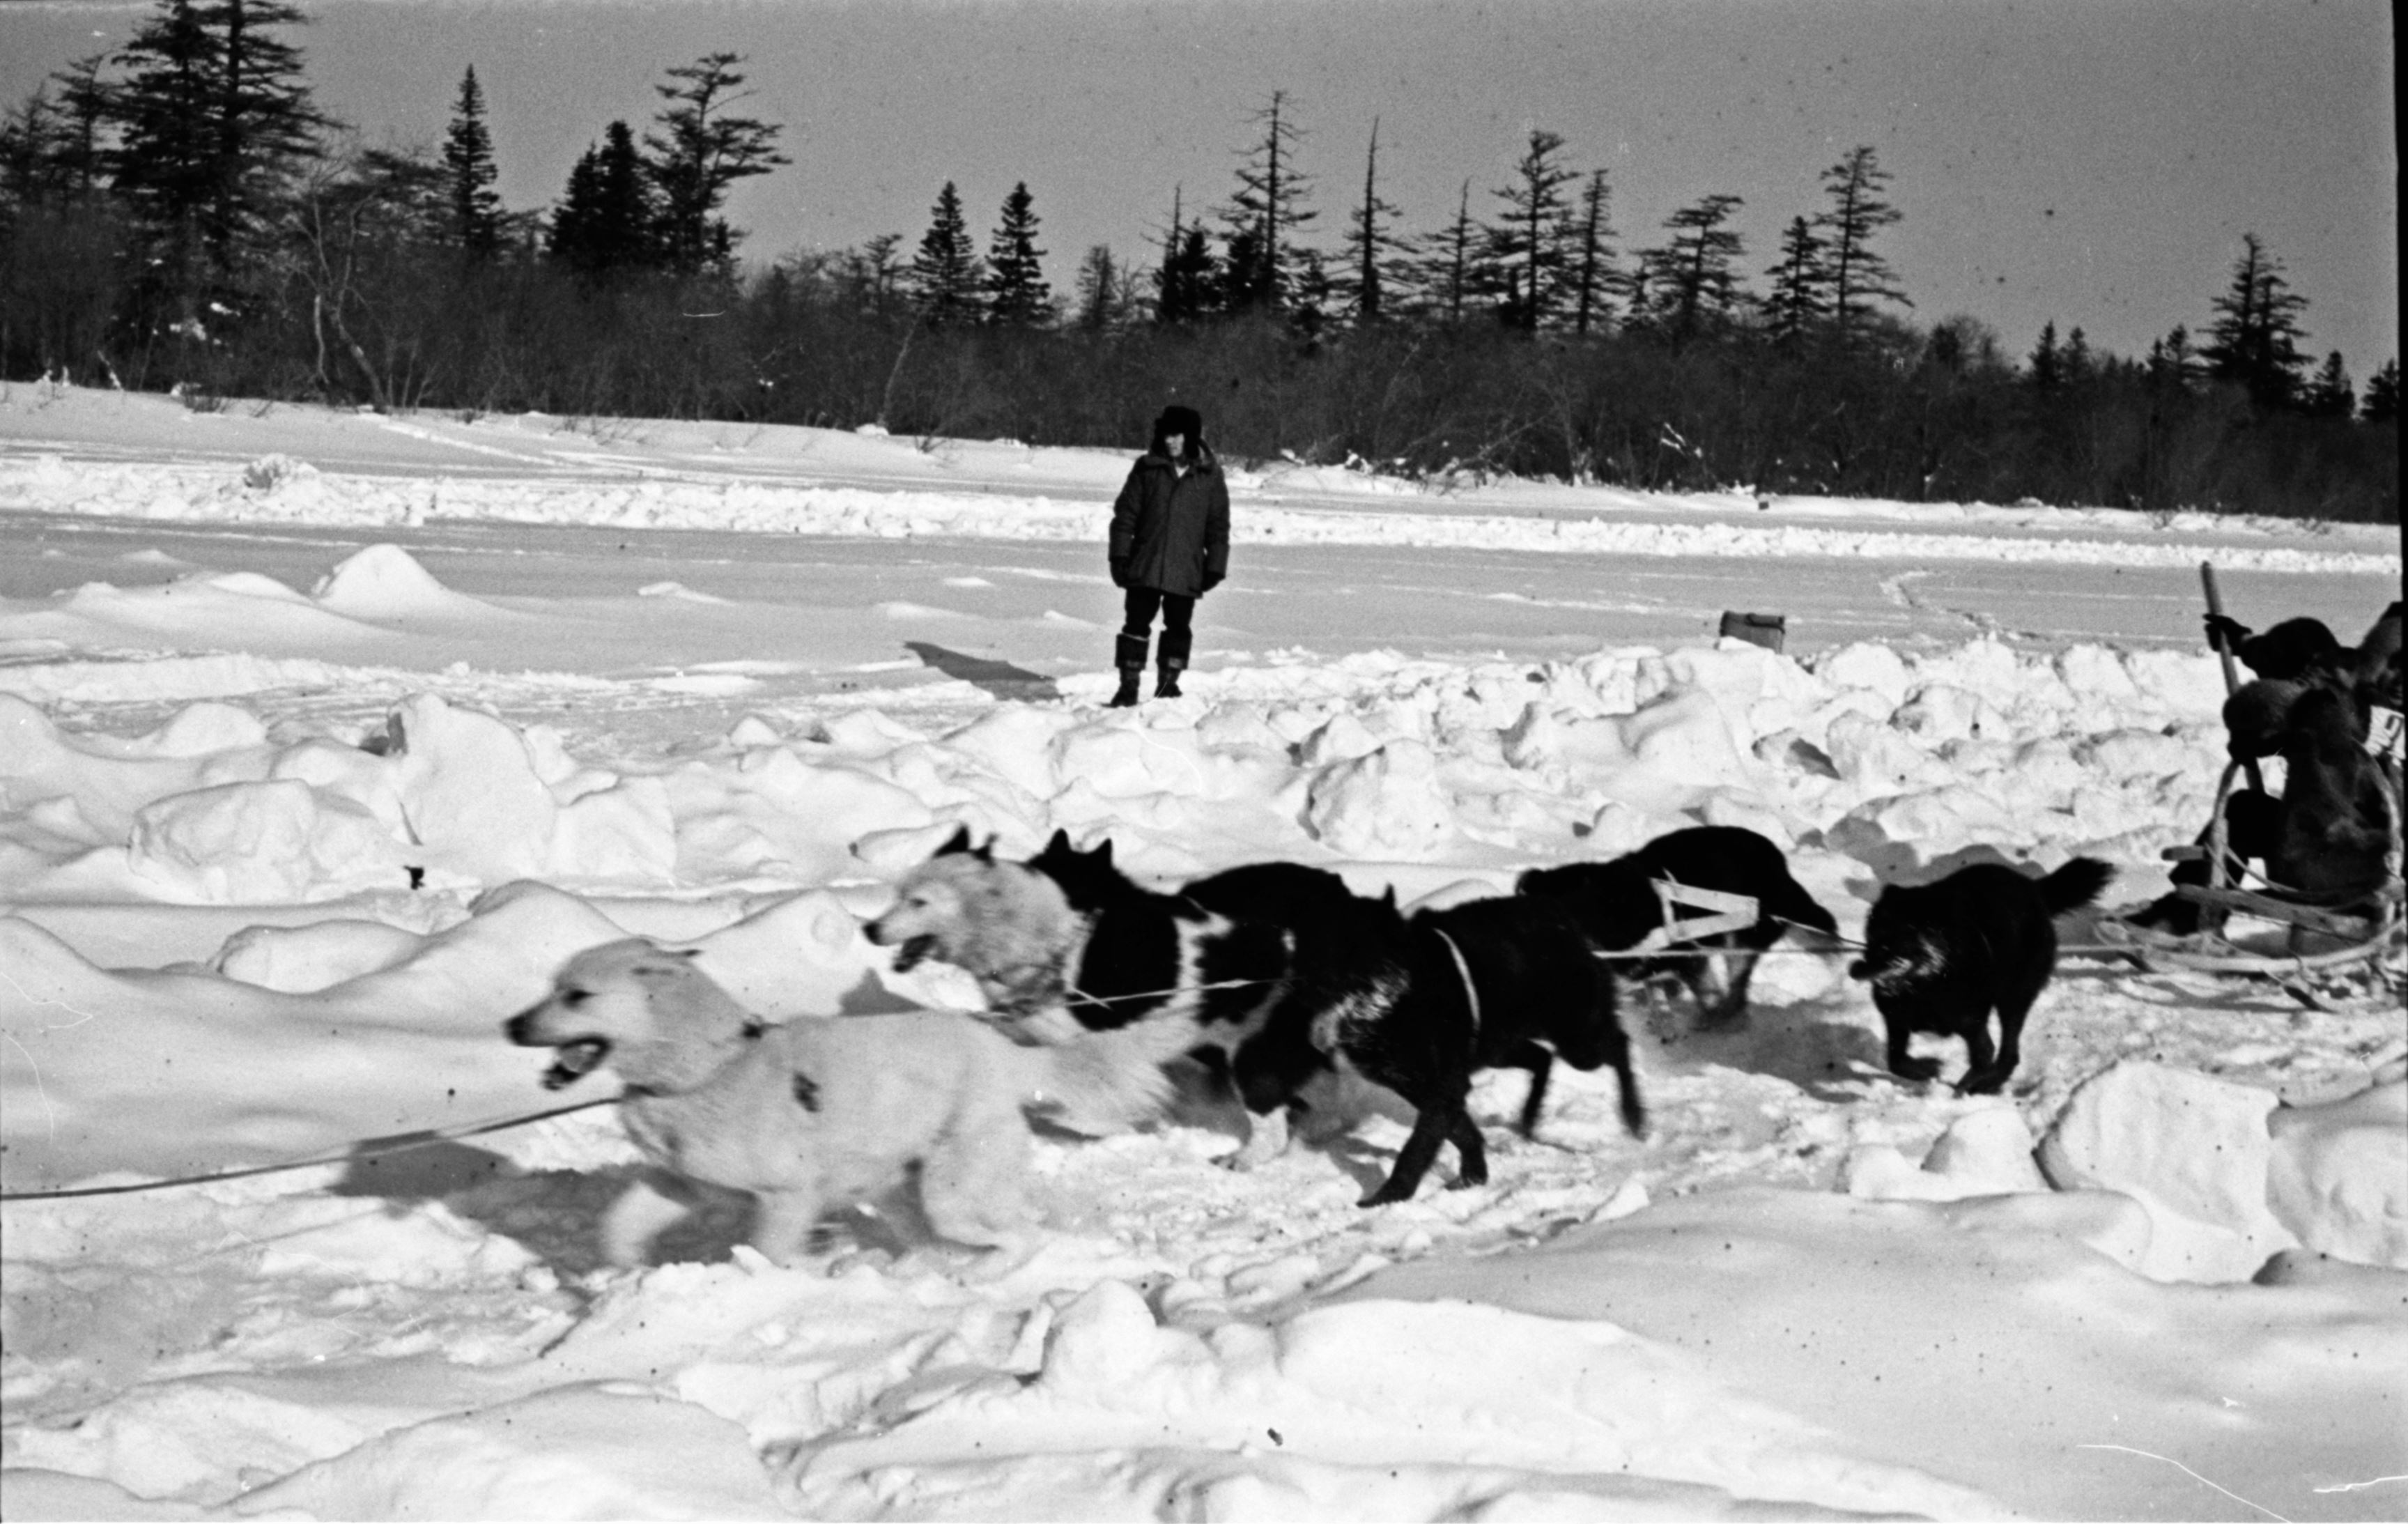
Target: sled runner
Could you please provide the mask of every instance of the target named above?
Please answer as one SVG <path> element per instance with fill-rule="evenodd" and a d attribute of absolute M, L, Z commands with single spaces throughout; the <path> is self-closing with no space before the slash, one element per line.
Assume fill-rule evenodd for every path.
<path fill-rule="evenodd" d="M 2386 880 L 2372 890 L 2334 904 L 2272 883 L 2251 889 L 2238 884 L 2227 837 L 2225 809 L 2242 764 L 2228 763 L 2216 791 L 2206 844 L 2165 847 L 2161 855 L 2168 861 L 2207 861 L 2208 883 L 2176 885 L 2173 894 L 2200 907 L 2200 930 L 2177 935 L 2117 919 L 2101 920 L 2097 928 L 2102 945 L 2147 970 L 2160 966 L 2210 973 L 2272 977 L 2308 999 L 2303 986 L 2291 982 L 2294 976 L 2343 971 L 2367 965 L 2396 985 L 2398 972 L 2381 966 L 2385 954 L 2401 948 L 2403 889 L 2398 851 L 2392 853 Z M 2234 939 L 2227 926 L 2236 916 L 2271 924 L 2285 939 L 2281 949 L 2250 945 Z"/>

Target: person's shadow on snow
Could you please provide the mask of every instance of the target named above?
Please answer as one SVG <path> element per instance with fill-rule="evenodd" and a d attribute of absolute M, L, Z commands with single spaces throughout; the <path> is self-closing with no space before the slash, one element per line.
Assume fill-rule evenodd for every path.
<path fill-rule="evenodd" d="M 952 678 L 971 683 L 999 699 L 1043 703 L 1060 698 L 1060 692 L 1053 679 L 1000 660 L 975 656 L 924 641 L 904 641 L 905 648 L 928 666 Z"/>

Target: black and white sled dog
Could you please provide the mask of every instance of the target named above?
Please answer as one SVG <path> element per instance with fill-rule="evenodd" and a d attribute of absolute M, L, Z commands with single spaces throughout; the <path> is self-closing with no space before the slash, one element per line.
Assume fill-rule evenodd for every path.
<path fill-rule="evenodd" d="M 505 1023 L 510 1042 L 556 1051 L 545 1083 L 555 1089 L 606 1066 L 624 1081 L 619 1114 L 647 1165 L 605 1215 L 601 1236 L 605 1257 L 622 1266 L 642 1262 L 656 1236 L 691 1209 L 695 1183 L 750 1194 L 756 1203 L 751 1240 L 769 1259 L 789 1264 L 806 1250 L 812 1229 L 826 1210 L 874 1202 L 908 1235 L 981 1247 L 1004 1247 L 1032 1225 L 1024 1192 L 1030 1142 L 1025 1113 L 1083 1083 L 1055 1051 L 1020 1047 L 969 1016 L 933 1010 L 761 1023 L 692 962 L 692 953 L 630 938 L 587 949 L 567 960 L 546 999 Z"/>
<path fill-rule="evenodd" d="M 1236 1072 L 1290 973 L 1290 939 L 1277 926 L 1223 915 L 1179 896 L 1151 893 L 1113 867 L 1110 843 L 1081 853 L 1060 830 L 1038 856 L 1024 864 L 996 858 L 989 844 L 973 848 L 966 828 L 900 883 L 894 906 L 864 928 L 872 943 L 896 948 L 895 968 L 905 971 L 930 956 L 955 965 L 978 979 L 996 1024 L 1024 1042 L 1077 1047 L 1089 1056 L 1087 1068 L 1117 1075 L 1119 1090 L 1158 1111 L 1172 1095 L 1164 1067 L 1202 1049 Z M 1250 1114 L 1252 1128 L 1236 1163 L 1248 1168 L 1285 1147 L 1284 1096 L 1279 1106 Z"/>
<path fill-rule="evenodd" d="M 1584 1071 L 1611 1064 L 1617 1075 L 1622 1120 L 1635 1136 L 1643 1133 L 1645 1118 L 1612 984 L 1577 924 L 1561 907 L 1543 900 L 1500 896 L 1404 917 L 1391 894 L 1378 900 L 1357 897 L 1336 874 L 1298 865 L 1271 863 L 1236 869 L 1186 885 L 1185 895 L 1206 906 L 1272 921 L 1290 931 L 1292 975 L 1256 1040 L 1240 1054 L 1233 1076 L 1251 1111 L 1287 1101 L 1321 1068 L 1341 1063 L 1414 1107 L 1415 1122 L 1386 1179 L 1362 1200 L 1367 1206 L 1411 1199 L 1445 1142 L 1456 1146 L 1459 1186 L 1479 1186 L 1488 1178 L 1484 1143 L 1467 1108 L 1471 1079 L 1481 1070 L 1517 1066 L 1532 1075 L 1517 1124 L 1524 1137 L 1534 1135 L 1556 1058 Z"/>
<path fill-rule="evenodd" d="M 1900 1077 L 1920 1081 L 1936 1076 L 1937 1062 L 1909 1056 L 1909 1035 L 1917 1031 L 1962 1037 L 1968 1049 L 1968 1068 L 1954 1088 L 1963 1096 L 2000 1091 L 2019 1061 L 2020 1035 L 2030 1008 L 2053 974 L 2057 946 L 2053 919 L 2091 903 L 2114 875 L 2111 865 L 2079 855 L 2037 880 L 2003 863 L 1974 863 L 1929 884 L 1885 886 L 1868 915 L 1863 956 L 1849 968 L 1852 977 L 1868 981 L 1886 1029 L 1887 1066 Z M 2000 1029 L 1995 1048 L 1988 1028 L 1993 1008 Z"/>
<path fill-rule="evenodd" d="M 1624 952 L 1635 946 L 1664 923 L 1655 882 L 1665 878 L 1685 886 L 1751 896 L 1757 902 L 1759 920 L 1740 930 L 1668 943 L 1666 957 L 1622 960 L 1616 966 L 1623 976 L 1636 982 L 1675 977 L 1688 987 L 1696 1000 L 1700 1028 L 1729 1029 L 1745 1025 L 1749 986 L 1758 956 L 1784 934 L 1802 927 L 1834 939 L 1838 931 L 1832 916 L 1795 880 L 1781 848 L 1759 833 L 1739 827 L 1703 826 L 1672 831 L 1619 858 L 1526 870 L 1516 881 L 1517 894 L 1558 900 L 1570 912 L 1599 952 Z M 1700 949 L 1717 949 L 1719 957 L 1693 956 Z"/>

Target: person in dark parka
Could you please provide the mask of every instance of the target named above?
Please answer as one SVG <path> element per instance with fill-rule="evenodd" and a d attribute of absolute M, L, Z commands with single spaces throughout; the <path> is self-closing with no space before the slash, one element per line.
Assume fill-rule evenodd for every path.
<path fill-rule="evenodd" d="M 1227 570 L 1229 507 L 1226 486 L 1217 461 L 1202 439 L 1200 415 L 1191 407 L 1168 406 L 1154 422 L 1150 448 L 1135 464 L 1114 505 L 1108 554 L 1112 581 L 1125 591 L 1125 617 L 1114 653 L 1121 683 L 1110 704 L 1116 708 L 1136 705 L 1155 612 L 1163 619 L 1154 697 L 1180 697 L 1179 678 L 1191 657 L 1195 602 L 1223 581 Z"/>

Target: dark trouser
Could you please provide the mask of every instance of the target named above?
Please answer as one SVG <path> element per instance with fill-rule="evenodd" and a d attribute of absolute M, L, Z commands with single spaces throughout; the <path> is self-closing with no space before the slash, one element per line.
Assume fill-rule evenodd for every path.
<path fill-rule="evenodd" d="M 1126 671 L 1141 670 L 1145 664 L 1150 629 L 1158 610 L 1164 624 L 1158 656 L 1159 666 L 1169 672 L 1185 669 L 1193 645 L 1192 618 L 1197 598 L 1140 586 L 1125 589 L 1124 625 L 1116 646 L 1116 666 Z"/>

